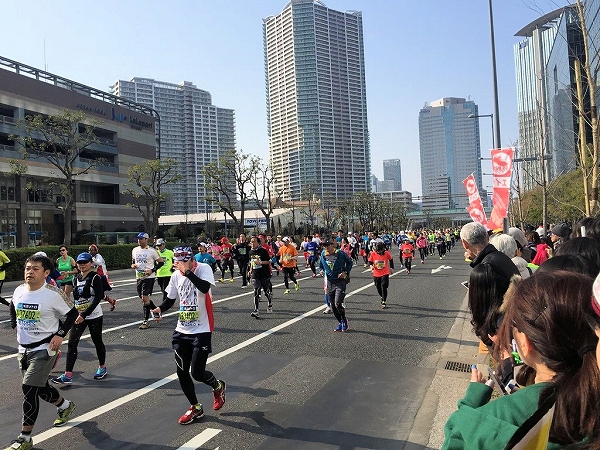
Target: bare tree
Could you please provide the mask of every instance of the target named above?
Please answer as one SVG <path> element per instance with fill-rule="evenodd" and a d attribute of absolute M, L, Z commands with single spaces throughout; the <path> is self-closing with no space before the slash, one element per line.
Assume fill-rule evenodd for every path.
<path fill-rule="evenodd" d="M 94 129 L 102 122 L 87 117 L 84 113 L 79 111 L 63 110 L 62 114 L 47 116 L 43 115 L 27 116 L 16 123 L 20 133 L 17 135 L 12 135 L 8 137 L 23 146 L 19 151 L 24 159 L 44 158 L 56 169 L 50 171 L 49 177 L 45 180 L 51 188 L 51 198 L 56 207 L 62 207 L 64 219 L 64 240 L 67 245 L 71 244 L 73 214 L 75 214 L 76 194 L 75 182 L 80 175 L 87 174 L 92 169 L 106 162 L 101 158 L 95 158 L 89 147 L 100 140 L 94 133 Z M 23 170 L 15 160 L 12 164 L 14 173 L 18 175 L 24 175 Z M 83 158 L 82 154 L 87 151 L 91 152 Z"/>
<path fill-rule="evenodd" d="M 261 212 L 265 218 L 267 225 L 269 229 L 271 222 L 271 216 L 277 203 L 281 197 L 281 193 L 276 189 L 274 177 L 270 165 L 264 165 L 260 158 L 251 158 L 251 164 L 255 169 L 249 180 L 250 190 L 250 194 L 255 202 L 257 207 Z"/>
<path fill-rule="evenodd" d="M 232 218 L 238 233 L 243 232 L 246 205 L 250 202 L 250 189 L 252 177 L 257 170 L 258 162 L 257 158 L 252 157 L 241 150 L 229 152 L 223 157 L 206 165 L 202 169 L 206 182 L 206 188 L 209 193 L 206 197 L 207 201 L 216 205 L 226 214 Z M 238 218 L 235 213 L 239 207 L 240 213 Z"/>
<path fill-rule="evenodd" d="M 160 215 L 160 205 L 168 196 L 162 188 L 181 179 L 181 175 L 176 171 L 177 164 L 175 160 L 171 159 L 164 159 L 162 160 L 154 159 L 141 164 L 135 164 L 128 169 L 128 183 L 123 193 L 128 194 L 135 199 L 135 203 L 128 203 L 127 206 L 137 209 L 142 216 L 144 223 L 144 229 L 150 236 L 154 236 L 158 228 L 158 219 Z"/>
<path fill-rule="evenodd" d="M 587 170 L 582 170 L 584 185 L 584 191 L 587 195 L 586 200 L 586 213 L 593 216 L 597 214 L 599 209 L 598 204 L 598 165 L 600 153 L 600 144 L 596 104 L 596 82 L 600 68 L 598 65 L 591 67 L 592 61 L 600 61 L 600 58 L 594 58 L 590 51 L 589 44 L 588 28 L 585 20 L 584 7 L 581 0 L 577 0 L 575 4 L 578 13 L 584 47 L 584 60 L 576 62 L 576 71 L 579 65 L 583 66 L 589 92 L 590 109 L 588 114 L 583 110 L 582 93 L 580 89 L 581 79 L 579 75 L 577 98 L 578 96 L 578 102 L 579 118 L 580 124 L 585 121 L 589 122 L 592 132 L 592 141 L 591 146 L 587 146 L 584 138 L 580 144 L 581 148 L 581 164 Z M 582 127 L 580 126 L 580 138 L 582 138 Z"/>
<path fill-rule="evenodd" d="M 306 203 L 302 208 L 302 213 L 305 215 L 307 228 L 306 233 L 307 235 L 310 230 L 312 233 L 315 224 L 316 214 L 319 208 L 319 201 L 315 197 L 316 190 L 314 183 L 307 183 L 302 187 L 301 194 L 301 200 Z"/>

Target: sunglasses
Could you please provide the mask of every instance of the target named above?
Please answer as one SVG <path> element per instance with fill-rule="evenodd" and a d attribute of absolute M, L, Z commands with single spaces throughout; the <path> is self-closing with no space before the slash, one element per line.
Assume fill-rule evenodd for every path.
<path fill-rule="evenodd" d="M 65 249 L 60 249 L 59 252 L 64 252 L 67 250 Z"/>

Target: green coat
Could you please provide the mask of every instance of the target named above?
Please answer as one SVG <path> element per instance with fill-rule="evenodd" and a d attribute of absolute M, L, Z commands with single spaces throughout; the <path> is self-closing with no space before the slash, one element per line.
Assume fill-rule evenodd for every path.
<path fill-rule="evenodd" d="M 445 441 L 441 449 L 471 449 L 475 450 L 490 449 L 503 449 L 515 432 L 538 408 L 539 394 L 550 383 L 539 383 L 525 387 L 510 395 L 504 396 L 490 401 L 492 389 L 482 383 L 470 382 L 465 397 L 458 402 L 458 410 L 451 415 L 445 426 Z M 547 449 L 561 448 L 559 445 L 549 443 Z"/>

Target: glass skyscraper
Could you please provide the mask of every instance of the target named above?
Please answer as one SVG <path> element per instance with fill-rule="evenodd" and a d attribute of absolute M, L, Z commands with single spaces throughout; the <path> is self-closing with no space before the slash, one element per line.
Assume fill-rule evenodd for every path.
<path fill-rule="evenodd" d="M 391 159 L 387 160 L 383 160 L 383 167 L 384 181 L 393 181 L 393 191 L 402 191 L 401 168 L 401 163 L 400 159 Z"/>
<path fill-rule="evenodd" d="M 355 192 L 370 191 L 370 153 L 368 132 L 362 20 L 361 12 L 341 12 L 329 9 L 319 0 L 291 0 L 278 15 L 268 17 L 263 20 L 263 25 L 270 162 L 278 190 L 286 200 L 296 200 L 309 195 L 325 195 L 337 198 L 347 198 Z"/>
<path fill-rule="evenodd" d="M 166 187 L 170 195 L 166 203 L 166 214 L 191 214 L 212 211 L 213 205 L 204 200 L 207 195 L 202 167 L 223 157 L 229 152 L 235 150 L 235 110 L 213 106 L 210 92 L 199 89 L 189 81 L 178 84 L 169 83 L 146 78 L 134 78 L 129 81 L 118 80 L 111 88 L 113 94 L 153 108 L 160 114 L 161 123 L 160 134 L 160 159 L 171 158 L 178 162 L 177 172 L 182 175 L 180 180 Z"/>
<path fill-rule="evenodd" d="M 467 117 L 472 114 L 478 116 L 478 107 L 473 101 L 453 97 L 436 100 L 419 111 L 419 133 L 422 191 L 422 210 L 466 208 L 469 203 L 463 183 L 463 180 L 473 173 L 482 198 L 486 195 L 482 188 L 481 157 L 479 127 L 479 119 Z"/>

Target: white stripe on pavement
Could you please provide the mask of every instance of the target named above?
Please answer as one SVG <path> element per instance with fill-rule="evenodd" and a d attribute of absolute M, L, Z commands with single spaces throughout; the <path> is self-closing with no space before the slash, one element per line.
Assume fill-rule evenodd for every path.
<path fill-rule="evenodd" d="M 208 428 L 187 442 L 176 450 L 196 450 L 200 446 L 204 444 L 214 437 L 219 434 L 223 430 Z"/>

